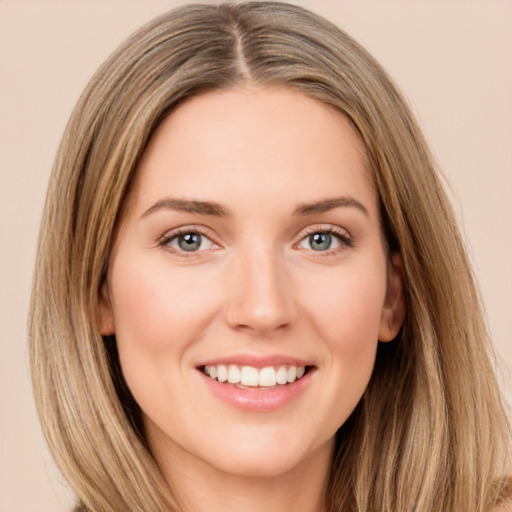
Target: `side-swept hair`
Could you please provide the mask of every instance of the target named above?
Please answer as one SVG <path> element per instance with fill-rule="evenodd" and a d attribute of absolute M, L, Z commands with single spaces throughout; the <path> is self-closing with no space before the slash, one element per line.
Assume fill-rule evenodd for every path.
<path fill-rule="evenodd" d="M 400 252 L 405 270 L 407 315 L 403 329 L 395 342 L 379 346 L 375 368 L 369 385 L 355 411 L 339 431 L 327 498 L 331 511 L 405 511 L 482 512 L 495 504 L 506 482 L 500 479 L 510 468 L 510 431 L 493 370 L 493 354 L 471 268 L 450 206 L 441 185 L 434 161 L 405 101 L 380 65 L 355 41 L 328 21 L 299 7 L 283 3 L 253 2 L 237 4 L 189 5 L 160 16 L 132 35 L 95 74 L 74 110 L 56 156 L 42 222 L 29 321 L 30 355 L 35 398 L 46 439 L 58 466 L 83 504 L 92 512 L 168 512 L 178 508 L 147 447 L 141 426 L 140 413 L 121 376 L 114 337 L 101 337 L 98 322 L 98 295 L 106 274 L 120 210 L 141 155 L 159 122 L 184 99 L 212 90 L 227 90 L 242 84 L 288 86 L 337 109 L 350 120 L 364 142 L 381 204 L 382 222 L 390 251 Z"/>

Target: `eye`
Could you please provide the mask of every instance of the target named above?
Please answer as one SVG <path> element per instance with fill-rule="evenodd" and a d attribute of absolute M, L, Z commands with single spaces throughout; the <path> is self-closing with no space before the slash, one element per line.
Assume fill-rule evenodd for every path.
<path fill-rule="evenodd" d="M 351 239 L 344 233 L 338 232 L 332 229 L 328 229 L 326 230 L 319 230 L 311 232 L 300 241 L 298 247 L 302 249 L 312 250 L 316 252 L 324 252 L 336 250 L 344 246 L 351 246 Z"/>
<path fill-rule="evenodd" d="M 195 231 L 188 231 L 184 232 L 176 233 L 166 237 L 161 244 L 163 246 L 168 247 L 177 252 L 188 252 L 188 253 L 201 251 L 213 248 L 216 245 L 205 235 Z"/>

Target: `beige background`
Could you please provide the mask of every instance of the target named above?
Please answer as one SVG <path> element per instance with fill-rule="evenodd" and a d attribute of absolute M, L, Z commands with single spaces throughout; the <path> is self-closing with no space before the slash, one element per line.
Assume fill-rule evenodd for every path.
<path fill-rule="evenodd" d="M 70 509 L 70 497 L 52 465 L 41 438 L 31 397 L 27 366 L 25 322 L 38 226 L 46 184 L 56 146 L 76 99 L 97 66 L 134 28 L 177 3 L 166 0 L 107 0 L 100 1 L 0 0 L 0 323 L 2 327 L 0 369 L 0 512 L 62 512 Z M 375 1 L 365 0 L 304 0 L 299 3 L 324 15 L 356 37 L 385 65 L 409 99 L 444 170 L 451 186 L 456 209 L 463 223 L 488 310 L 489 325 L 506 366 L 512 368 L 512 270 L 512 3 L 508 0 L 416 0 Z M 512 396 L 506 377 L 503 382 L 509 402 Z"/>

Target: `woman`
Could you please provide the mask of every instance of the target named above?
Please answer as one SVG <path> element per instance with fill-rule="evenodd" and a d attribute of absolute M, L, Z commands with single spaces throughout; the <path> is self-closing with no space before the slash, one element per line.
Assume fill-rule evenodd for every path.
<path fill-rule="evenodd" d="M 505 503 L 510 467 L 510 433 L 492 369 L 492 352 L 468 260 L 425 142 L 408 109 L 383 69 L 353 40 L 326 21 L 298 7 L 270 2 L 217 6 L 195 5 L 171 11 L 139 30 L 102 66 L 84 93 L 70 121 L 57 156 L 42 226 L 30 321 L 31 359 L 36 400 L 47 439 L 58 465 L 88 511 L 235 509 L 365 511 L 493 510 Z"/>

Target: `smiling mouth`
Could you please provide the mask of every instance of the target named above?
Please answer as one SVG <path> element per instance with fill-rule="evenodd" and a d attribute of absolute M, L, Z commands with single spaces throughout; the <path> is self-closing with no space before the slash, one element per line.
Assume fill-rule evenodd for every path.
<path fill-rule="evenodd" d="M 310 371 L 314 368 L 310 366 L 280 365 L 281 366 L 269 366 L 262 368 L 258 368 L 250 366 L 228 365 L 218 364 L 220 365 L 207 365 L 199 368 L 203 373 L 212 379 L 221 383 L 230 384 L 241 388 L 260 389 L 272 389 L 294 383 L 299 380 Z"/>

